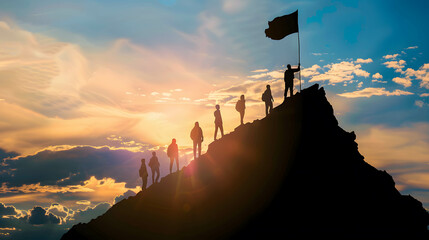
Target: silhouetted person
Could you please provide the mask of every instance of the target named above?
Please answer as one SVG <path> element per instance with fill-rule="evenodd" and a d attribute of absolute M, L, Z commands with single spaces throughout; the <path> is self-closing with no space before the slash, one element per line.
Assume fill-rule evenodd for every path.
<path fill-rule="evenodd" d="M 167 153 L 167 155 L 170 159 L 170 173 L 172 173 L 172 168 L 174 160 L 176 160 L 177 170 L 178 172 L 179 170 L 179 164 L 178 155 L 179 157 L 178 150 L 178 145 L 176 143 L 176 139 L 172 139 L 172 143 L 168 146 Z"/>
<path fill-rule="evenodd" d="M 220 129 L 221 135 L 222 138 L 224 135 L 223 128 L 223 124 L 221 115 L 220 110 L 220 106 L 218 105 L 216 105 L 216 111 L 214 112 L 215 122 L 215 127 L 214 140 L 216 140 L 217 136 L 218 129 Z"/>
<path fill-rule="evenodd" d="M 139 170 L 139 175 L 142 179 L 142 190 L 145 190 L 147 186 L 147 181 L 148 175 L 147 168 L 145 163 L 145 159 L 141 159 L 141 166 Z"/>
<path fill-rule="evenodd" d="M 273 99 L 270 87 L 270 85 L 266 85 L 266 89 L 263 94 L 262 97 L 262 99 L 265 103 L 265 108 L 266 116 L 270 113 L 273 107 L 273 103 L 274 99 Z"/>
<path fill-rule="evenodd" d="M 190 136 L 193 141 L 193 147 L 194 159 L 198 159 L 196 157 L 196 153 L 198 147 L 198 157 L 202 156 L 201 155 L 201 143 L 204 141 L 202 129 L 199 127 L 199 123 L 195 121 L 195 125 L 191 132 Z"/>
<path fill-rule="evenodd" d="M 293 94 L 293 85 L 294 73 L 300 71 L 300 65 L 298 65 L 298 68 L 294 69 L 292 69 L 290 64 L 288 64 L 287 67 L 287 69 L 284 74 L 285 87 L 284 98 L 286 100 L 288 90 L 290 89 L 290 95 L 292 98 Z"/>
<path fill-rule="evenodd" d="M 236 109 L 240 114 L 240 122 L 242 126 L 243 124 L 243 123 L 245 112 L 245 96 L 243 95 L 242 94 L 240 98 L 237 102 L 235 107 Z"/>
<path fill-rule="evenodd" d="M 153 155 L 150 160 L 148 165 L 151 169 L 152 173 L 152 183 L 154 183 L 158 182 L 160 176 L 160 172 L 159 170 L 160 164 L 156 155 L 156 152 L 153 152 L 152 155 Z M 155 180 L 155 174 L 157 175 Z"/>

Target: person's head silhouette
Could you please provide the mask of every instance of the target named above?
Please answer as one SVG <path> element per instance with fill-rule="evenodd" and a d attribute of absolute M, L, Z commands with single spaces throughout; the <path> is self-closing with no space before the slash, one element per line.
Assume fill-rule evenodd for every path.
<path fill-rule="evenodd" d="M 152 155 L 155 156 L 156 156 L 156 152 L 152 152 Z"/>
<path fill-rule="evenodd" d="M 214 107 L 218 110 L 220 109 L 220 106 L 218 104 Z"/>
<path fill-rule="evenodd" d="M 172 141 L 172 143 L 176 144 L 174 143 L 176 143 L 176 139 L 173 138 Z"/>
<path fill-rule="evenodd" d="M 270 89 L 270 85 L 266 85 L 266 87 L 269 91 Z"/>
<path fill-rule="evenodd" d="M 240 99 L 243 100 L 245 99 L 245 96 L 243 95 L 241 95 Z"/>
<path fill-rule="evenodd" d="M 142 164 L 145 163 L 145 159 L 143 159 L 145 158 L 141 159 Z"/>
<path fill-rule="evenodd" d="M 291 69 L 291 65 L 289 63 L 287 66 L 288 71 L 289 70 Z"/>
<path fill-rule="evenodd" d="M 199 123 L 197 122 L 195 122 L 195 127 L 199 127 Z"/>

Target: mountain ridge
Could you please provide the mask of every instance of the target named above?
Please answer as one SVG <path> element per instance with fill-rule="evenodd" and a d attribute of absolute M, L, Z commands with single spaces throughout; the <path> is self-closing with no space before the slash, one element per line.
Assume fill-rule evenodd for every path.
<path fill-rule="evenodd" d="M 221 238 L 290 237 L 326 237 L 351 238 L 376 237 L 380 238 L 401 237 L 424 239 L 428 237 L 429 216 L 420 202 L 410 196 L 402 196 L 396 188 L 393 178 L 385 171 L 380 171 L 368 164 L 359 152 L 355 132 L 346 132 L 339 126 L 334 114 L 334 110 L 326 98 L 324 90 L 316 84 L 289 98 L 265 118 L 244 124 L 222 138 L 209 144 L 207 152 L 180 171 L 166 176 L 160 182 L 137 194 L 116 204 L 103 215 L 86 224 L 75 225 L 63 236 L 62 240 L 77 239 L 163 239 L 202 238 L 217 239 Z"/>

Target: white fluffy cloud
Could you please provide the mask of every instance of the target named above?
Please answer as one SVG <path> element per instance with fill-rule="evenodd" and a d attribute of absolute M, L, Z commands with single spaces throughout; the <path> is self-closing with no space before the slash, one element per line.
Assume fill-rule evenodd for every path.
<path fill-rule="evenodd" d="M 406 65 L 406 61 L 402 60 L 398 60 L 400 61 L 388 61 L 383 63 L 387 68 L 391 68 L 395 69 L 396 72 L 402 72 L 402 68 L 403 70 L 405 63 Z"/>
<path fill-rule="evenodd" d="M 396 59 L 397 56 L 398 58 L 399 54 L 393 54 L 391 55 L 386 55 L 382 57 L 385 59 Z"/>
<path fill-rule="evenodd" d="M 391 96 L 410 95 L 415 94 L 410 92 L 399 90 L 398 89 L 391 92 L 386 90 L 385 88 L 374 88 L 370 87 L 361 90 L 339 94 L 338 95 L 343 97 L 350 98 L 355 98 L 366 97 L 368 98 L 374 96 Z"/>
<path fill-rule="evenodd" d="M 363 77 L 367 78 L 370 74 L 366 71 L 361 68 L 362 66 L 351 61 L 341 61 L 343 62 L 329 64 L 324 66 L 323 69 L 317 67 L 317 65 L 313 65 L 313 69 L 304 75 L 312 78 L 308 82 L 328 81 L 330 85 L 331 84 L 335 84 L 353 80 L 357 76 Z M 366 61 L 368 60 L 363 60 Z"/>
<path fill-rule="evenodd" d="M 378 72 L 374 74 L 373 73 L 372 78 L 377 79 L 381 79 L 384 77 L 379 73 Z"/>
<path fill-rule="evenodd" d="M 359 58 L 354 62 L 357 63 L 371 63 L 374 61 L 370 58 L 366 59 Z"/>
<path fill-rule="evenodd" d="M 412 84 L 411 79 L 407 77 L 406 78 L 396 77 L 391 80 L 396 83 L 404 86 L 405 87 L 410 87 Z"/>
<path fill-rule="evenodd" d="M 414 77 L 416 80 L 420 80 L 420 87 L 423 88 L 429 89 L 429 63 L 425 63 L 427 64 L 423 64 L 418 70 L 410 69 L 412 68 L 407 68 L 405 71 L 405 75 L 410 78 L 410 77 Z"/>

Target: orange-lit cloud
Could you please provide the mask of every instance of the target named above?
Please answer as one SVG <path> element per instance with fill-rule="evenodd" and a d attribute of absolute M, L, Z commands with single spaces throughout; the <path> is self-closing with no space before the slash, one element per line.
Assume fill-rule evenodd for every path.
<path fill-rule="evenodd" d="M 429 125 L 425 123 L 420 123 L 407 127 L 399 127 L 395 128 L 383 126 L 372 126 L 363 131 L 358 131 L 357 138 L 360 153 L 365 156 L 365 160 L 377 168 L 382 169 L 386 169 L 389 173 L 393 174 L 398 187 L 402 190 L 412 188 L 419 188 L 428 189 L 429 187 L 426 180 L 429 178 L 429 138 Z"/>

